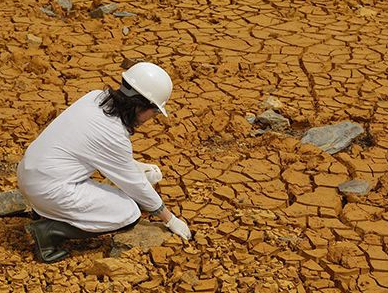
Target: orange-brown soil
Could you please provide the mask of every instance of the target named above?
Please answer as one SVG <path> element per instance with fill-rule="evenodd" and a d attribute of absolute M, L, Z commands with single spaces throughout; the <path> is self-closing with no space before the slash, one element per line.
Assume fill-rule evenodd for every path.
<path fill-rule="evenodd" d="M 0 137 L 0 184 L 2 191 L 17 188 L 15 167 L 28 145 L 55 116 L 88 91 L 102 88 L 107 84 L 117 87 L 124 67 L 140 60 L 155 62 L 165 68 L 172 76 L 175 91 L 168 105 L 169 118 L 160 117 L 141 127 L 132 138 L 136 158 L 158 163 L 165 176 L 157 188 L 167 205 L 190 224 L 194 237 L 189 243 L 173 237 L 145 252 L 136 246 L 110 258 L 111 235 L 85 241 L 73 241 L 66 244 L 72 251 L 69 258 L 54 264 L 41 264 L 34 259 L 32 239 L 24 232 L 24 225 L 32 220 L 24 217 L 5 217 L 0 219 L 0 292 L 314 292 L 318 293 L 353 292 L 388 292 L 388 165 L 387 160 L 388 138 L 388 2 L 373 0 L 276 0 L 258 0 L 116 1 L 119 11 L 128 11 L 137 15 L 121 18 L 110 15 L 94 19 L 89 14 L 93 1 L 74 0 L 71 11 L 64 10 L 53 0 L 3 0 L 0 4 L 1 25 L 0 52 Z M 305 130 L 346 120 L 358 123 L 366 130 L 350 147 L 333 156 L 311 145 L 302 145 L 299 140 Z M 264 112 L 262 103 L 270 97 L 276 97 L 284 105 L 276 111 L 290 120 L 290 126 L 282 131 L 270 131 L 262 135 L 251 135 L 260 125 L 249 123 L 245 116 Z M 372 191 L 363 196 L 340 194 L 337 185 L 351 179 L 362 179 L 369 182 Z M 49 4 L 56 16 L 49 17 L 39 9 Z"/>

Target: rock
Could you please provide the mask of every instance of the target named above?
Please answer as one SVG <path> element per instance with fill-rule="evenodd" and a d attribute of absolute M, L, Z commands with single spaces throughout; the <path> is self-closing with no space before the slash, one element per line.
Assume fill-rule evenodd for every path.
<path fill-rule="evenodd" d="M 270 130 L 269 128 L 265 129 L 258 129 L 251 131 L 250 135 L 254 137 L 259 135 L 263 135 L 264 134 Z"/>
<path fill-rule="evenodd" d="M 365 195 L 369 192 L 370 188 L 370 186 L 368 182 L 364 180 L 351 180 L 346 182 L 345 182 L 338 185 L 338 187 L 339 191 L 345 194 L 351 194 L 349 193 L 360 195 Z"/>
<path fill-rule="evenodd" d="M 72 0 L 57 0 L 57 3 L 63 8 L 67 10 L 67 12 L 70 12 L 71 8 L 72 10 L 73 5 L 71 1 Z"/>
<path fill-rule="evenodd" d="M 99 7 L 102 11 L 104 14 L 108 14 L 114 12 L 118 8 L 117 4 L 113 3 L 112 4 L 104 5 Z"/>
<path fill-rule="evenodd" d="M 137 14 L 129 12 L 123 11 L 121 12 L 115 12 L 112 14 L 116 17 L 125 17 L 136 16 Z"/>
<path fill-rule="evenodd" d="M 129 33 L 129 28 L 126 26 L 124 26 L 122 30 L 123 35 L 127 36 Z"/>
<path fill-rule="evenodd" d="M 271 109 L 269 109 L 258 116 L 257 119 L 258 120 L 262 123 L 271 127 L 271 129 L 276 130 L 281 130 L 286 128 L 290 126 L 289 120 L 281 115 L 275 112 Z"/>
<path fill-rule="evenodd" d="M 27 34 L 27 40 L 29 47 L 36 48 L 37 48 L 41 45 L 43 41 L 42 38 L 39 37 L 32 34 Z"/>
<path fill-rule="evenodd" d="M 304 145 L 308 143 L 315 145 L 330 154 L 334 154 L 340 151 L 349 146 L 353 139 L 365 131 L 363 129 L 360 125 L 346 121 L 338 124 L 320 127 L 312 128 L 306 132 L 304 136 L 301 141 Z"/>
<path fill-rule="evenodd" d="M 11 190 L 13 191 L 9 191 L 0 193 L 0 216 L 4 216 L 13 214 L 25 211 L 29 206 L 26 200 L 19 190 Z"/>
<path fill-rule="evenodd" d="M 57 15 L 53 12 L 52 7 L 51 5 L 46 5 L 48 6 L 41 7 L 40 10 L 44 13 L 49 16 L 52 16 L 53 17 Z"/>
<path fill-rule="evenodd" d="M 94 10 L 90 12 L 90 16 L 94 18 L 101 18 L 105 15 L 103 14 L 109 14 L 113 12 L 118 8 L 117 4 L 113 3 L 112 4 L 104 5 L 100 6 Z"/>
<path fill-rule="evenodd" d="M 112 256 L 116 256 L 120 255 L 121 251 L 129 249 L 133 247 L 138 246 L 145 252 L 149 251 L 151 247 L 157 247 L 162 245 L 171 235 L 171 234 L 163 224 L 154 222 L 152 223 L 146 220 L 141 220 L 133 229 L 120 233 L 116 234 L 113 238 L 113 247 L 110 254 Z"/>
<path fill-rule="evenodd" d="M 250 124 L 254 124 L 256 119 L 256 115 L 252 113 L 246 113 L 245 118 Z"/>
<path fill-rule="evenodd" d="M 265 109 L 273 109 L 277 110 L 283 107 L 283 105 L 281 101 L 277 98 L 273 96 L 269 96 L 264 102 L 262 102 L 260 106 Z"/>
<path fill-rule="evenodd" d="M 104 14 L 101 9 L 98 8 L 94 10 L 89 13 L 92 18 L 103 18 L 104 16 Z"/>

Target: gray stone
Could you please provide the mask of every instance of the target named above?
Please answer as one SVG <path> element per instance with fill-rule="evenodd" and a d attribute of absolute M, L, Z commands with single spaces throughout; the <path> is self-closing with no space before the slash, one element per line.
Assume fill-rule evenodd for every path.
<path fill-rule="evenodd" d="M 119 256 L 122 251 L 127 250 L 134 247 L 141 247 L 142 251 L 147 252 L 153 247 L 161 246 L 167 238 L 168 239 L 172 234 L 163 224 L 159 222 L 150 222 L 146 220 L 142 219 L 133 229 L 123 232 L 117 233 L 113 238 L 113 246 L 111 251 L 110 256 L 115 257 Z"/>
<path fill-rule="evenodd" d="M 101 9 L 98 8 L 90 12 L 90 16 L 93 18 L 103 18 L 104 16 L 104 14 Z"/>
<path fill-rule="evenodd" d="M 9 191 L 0 193 L 0 216 L 5 216 L 23 212 L 27 210 L 29 206 L 23 195 L 21 194 L 19 190 L 11 190 L 13 191 Z"/>
<path fill-rule="evenodd" d="M 365 131 L 363 129 L 360 125 L 347 121 L 338 124 L 320 127 L 312 128 L 306 132 L 304 136 L 301 141 L 304 144 L 308 144 L 307 143 L 315 145 L 330 154 L 334 154 L 342 150 L 350 145 L 353 139 Z"/>
<path fill-rule="evenodd" d="M 346 182 L 339 184 L 338 187 L 338 188 L 342 193 L 347 194 L 352 193 L 358 195 L 366 195 L 370 190 L 370 186 L 368 182 L 364 180 L 351 180 Z"/>
<path fill-rule="evenodd" d="M 90 12 L 90 15 L 94 18 L 101 18 L 105 15 L 103 14 L 109 14 L 113 12 L 118 8 L 117 4 L 113 3 L 111 4 L 100 6 L 96 9 Z"/>
<path fill-rule="evenodd" d="M 100 10 L 105 14 L 109 14 L 113 12 L 118 8 L 117 4 L 113 3 L 111 4 L 104 5 L 99 7 L 98 9 L 102 9 Z"/>
<path fill-rule="evenodd" d="M 134 13 L 123 11 L 121 12 L 115 12 L 112 14 L 116 17 L 129 17 L 136 16 L 136 14 Z"/>
<path fill-rule="evenodd" d="M 257 129 L 250 132 L 250 135 L 254 137 L 262 135 L 271 130 L 267 128 L 265 129 Z"/>
<path fill-rule="evenodd" d="M 129 33 L 129 28 L 126 26 L 124 26 L 122 30 L 123 35 L 127 36 Z"/>
<path fill-rule="evenodd" d="M 271 129 L 276 130 L 281 130 L 286 128 L 291 125 L 290 124 L 288 119 L 277 113 L 271 109 L 269 109 L 258 116 L 257 119 L 258 120 L 262 123 L 271 127 Z"/>
<path fill-rule="evenodd" d="M 252 113 L 248 113 L 245 115 L 245 119 L 251 124 L 254 124 L 256 119 L 256 115 Z"/>
<path fill-rule="evenodd" d="M 40 10 L 47 15 L 53 17 L 57 15 L 52 11 L 52 9 L 51 5 L 47 5 L 49 6 L 41 7 Z"/>
<path fill-rule="evenodd" d="M 70 12 L 71 8 L 72 10 L 73 5 L 71 1 L 69 0 L 57 0 L 57 3 L 63 8 L 67 10 L 67 12 Z"/>

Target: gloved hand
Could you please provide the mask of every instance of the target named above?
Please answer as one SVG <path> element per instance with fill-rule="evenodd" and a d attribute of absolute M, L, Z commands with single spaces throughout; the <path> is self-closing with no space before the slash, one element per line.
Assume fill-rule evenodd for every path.
<path fill-rule="evenodd" d="M 154 185 L 161 180 L 162 180 L 162 173 L 158 166 L 153 164 L 148 164 L 136 161 L 135 162 L 138 167 L 140 171 L 144 172 L 148 181 L 153 185 Z"/>
<path fill-rule="evenodd" d="M 148 180 L 151 184 L 151 185 L 155 185 L 157 183 L 162 180 L 162 173 L 158 166 L 154 165 L 151 165 L 151 170 L 149 170 L 145 171 L 145 174 Z"/>
<path fill-rule="evenodd" d="M 171 219 L 164 225 L 167 227 L 174 233 L 178 235 L 183 238 L 183 239 L 188 240 L 191 238 L 191 233 L 186 223 L 179 219 L 173 214 L 172 215 Z"/>

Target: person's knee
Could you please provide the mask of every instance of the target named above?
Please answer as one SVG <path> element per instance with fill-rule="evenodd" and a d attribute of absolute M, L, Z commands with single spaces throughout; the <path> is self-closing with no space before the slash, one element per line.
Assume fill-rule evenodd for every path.
<path fill-rule="evenodd" d="M 134 227 L 138 224 L 141 219 L 141 211 L 138 205 L 136 205 L 136 209 L 133 213 L 132 217 L 137 219 L 131 223 L 127 225 L 129 228 L 133 228 Z"/>
<path fill-rule="evenodd" d="M 139 218 L 137 218 L 134 222 L 130 224 L 132 226 L 130 227 L 134 227 L 140 222 L 141 218 L 140 216 Z"/>

